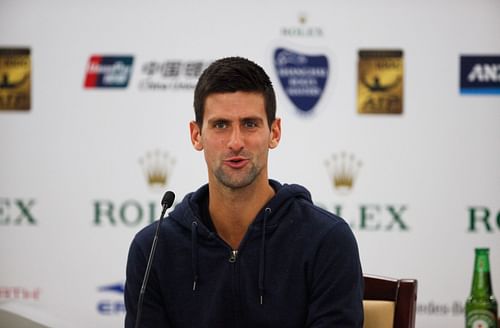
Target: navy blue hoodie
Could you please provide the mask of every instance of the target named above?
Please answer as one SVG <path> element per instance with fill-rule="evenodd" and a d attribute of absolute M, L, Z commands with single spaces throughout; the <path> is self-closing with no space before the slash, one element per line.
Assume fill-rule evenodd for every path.
<path fill-rule="evenodd" d="M 363 327 L 363 278 L 356 241 L 347 223 L 342 219 L 312 204 L 310 193 L 304 187 L 297 185 L 282 185 L 275 181 L 269 180 L 277 194 L 259 211 L 236 252 L 216 234 L 208 214 L 208 184 L 185 197 L 162 223 L 155 257 L 146 291 L 141 319 L 141 327 L 274 327 L 329 327 Z M 126 316 L 125 327 L 134 327 L 139 293 L 156 226 L 154 222 L 135 235 L 129 250 L 125 291 Z"/>

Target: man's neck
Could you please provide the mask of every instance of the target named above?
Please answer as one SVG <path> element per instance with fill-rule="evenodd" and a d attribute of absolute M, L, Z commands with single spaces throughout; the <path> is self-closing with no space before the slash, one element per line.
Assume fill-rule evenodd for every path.
<path fill-rule="evenodd" d="M 263 206 L 274 196 L 275 192 L 266 179 L 265 183 L 256 184 L 243 188 L 236 189 L 222 188 L 209 186 L 209 210 L 212 221 L 220 237 L 230 245 L 234 250 L 238 249 L 241 242 L 249 226 Z"/>

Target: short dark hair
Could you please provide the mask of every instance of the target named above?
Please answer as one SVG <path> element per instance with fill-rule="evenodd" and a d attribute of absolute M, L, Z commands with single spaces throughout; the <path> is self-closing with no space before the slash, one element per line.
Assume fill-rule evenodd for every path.
<path fill-rule="evenodd" d="M 239 57 L 227 57 L 215 61 L 206 68 L 201 75 L 197 83 L 194 93 L 194 102 L 195 120 L 199 127 L 202 128 L 205 101 L 208 96 L 214 93 L 221 93 L 242 91 L 259 93 L 263 95 L 268 124 L 270 129 L 276 117 L 276 99 L 273 87 L 269 77 L 261 66 L 245 58 Z"/>

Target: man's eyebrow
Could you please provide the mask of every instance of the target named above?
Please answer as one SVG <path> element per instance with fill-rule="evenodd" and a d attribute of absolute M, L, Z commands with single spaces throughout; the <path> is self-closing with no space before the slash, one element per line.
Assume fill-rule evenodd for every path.
<path fill-rule="evenodd" d="M 262 122 L 265 120 L 260 117 L 257 117 L 252 116 L 248 117 L 245 117 L 240 120 L 241 122 L 250 121 L 255 121 Z"/>
<path fill-rule="evenodd" d="M 244 117 L 239 119 L 239 122 L 255 121 L 259 122 L 263 122 L 264 120 L 263 118 L 256 116 L 251 116 L 247 117 Z M 210 124 L 218 122 L 222 122 L 226 123 L 231 121 L 230 119 L 219 117 L 215 117 L 208 119 L 208 121 L 209 125 Z"/>
<path fill-rule="evenodd" d="M 227 119 L 219 117 L 216 117 L 208 119 L 208 123 L 210 124 L 218 122 L 229 122 L 229 119 Z"/>

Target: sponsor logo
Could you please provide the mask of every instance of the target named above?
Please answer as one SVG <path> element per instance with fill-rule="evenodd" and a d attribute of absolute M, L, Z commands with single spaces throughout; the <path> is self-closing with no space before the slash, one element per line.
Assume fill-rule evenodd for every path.
<path fill-rule="evenodd" d="M 454 301 L 450 303 L 440 303 L 433 301 L 429 301 L 426 303 L 422 302 L 417 304 L 416 312 L 420 315 L 435 316 L 458 316 L 463 317 L 465 310 L 464 306 L 463 301 Z"/>
<path fill-rule="evenodd" d="M 305 13 L 299 13 L 298 18 L 298 23 L 292 26 L 282 27 L 281 30 L 281 35 L 285 37 L 298 37 L 302 38 L 311 37 L 321 37 L 324 35 L 322 27 L 316 26 L 308 26 L 309 16 Z"/>
<path fill-rule="evenodd" d="M 156 200 L 145 200 L 130 199 L 119 201 L 114 201 L 107 199 L 93 200 L 93 224 L 96 226 L 118 226 L 135 227 L 148 224 L 154 222 L 159 216 L 161 212 L 161 204 L 160 199 Z M 172 169 L 175 163 L 175 159 L 166 151 L 155 150 L 147 153 L 142 157 L 139 160 L 146 181 L 152 191 L 163 191 L 167 185 L 172 174 Z"/>
<path fill-rule="evenodd" d="M 175 163 L 175 159 L 166 152 L 157 150 L 151 152 L 147 152 L 146 155 L 140 158 L 139 162 L 143 170 L 144 175 L 149 186 L 153 189 L 157 190 L 161 190 L 167 185 L 169 176 L 173 166 Z"/>
<path fill-rule="evenodd" d="M 31 288 L 15 286 L 14 287 L 10 286 L 0 286 L 0 301 L 3 300 L 33 300 L 37 301 L 40 299 L 41 289 L 39 288 Z"/>
<path fill-rule="evenodd" d="M 35 199 L 21 199 L 17 198 L 13 199 L 7 198 L 0 198 L 0 226 L 5 225 L 12 225 L 16 226 L 23 225 L 37 225 L 37 220 L 33 214 L 33 208 L 35 204 Z"/>
<path fill-rule="evenodd" d="M 358 113 L 368 114 L 372 113 L 383 114 L 401 114 L 403 111 L 403 52 L 400 50 L 359 50 L 358 73 Z"/>
<path fill-rule="evenodd" d="M 31 69 L 30 48 L 0 48 L 0 110 L 29 110 L 31 106 Z"/>
<path fill-rule="evenodd" d="M 317 103 L 322 95 L 329 75 L 329 67 L 328 58 L 323 55 L 314 55 L 316 56 L 307 55 L 284 48 L 277 48 L 274 53 L 274 63 L 276 71 L 283 89 L 291 101 L 297 109 L 304 113 L 311 113 Z"/>
<path fill-rule="evenodd" d="M 406 231 L 411 230 L 406 217 L 408 205 L 404 204 L 383 204 L 371 202 L 365 202 L 353 204 L 344 199 L 343 203 L 337 202 L 316 202 L 317 205 L 345 219 L 350 225 L 353 230 L 366 231 L 394 231 L 392 230 Z M 333 187 L 334 191 L 341 195 L 346 196 L 354 189 L 356 180 L 363 163 L 352 154 L 345 152 L 335 153 L 328 158 L 325 163 L 329 177 L 329 182 Z"/>
<path fill-rule="evenodd" d="M 336 203 L 330 204 L 330 206 L 320 205 L 335 214 L 345 219 L 350 225 L 353 230 L 366 231 L 390 231 L 394 230 L 409 231 L 410 227 L 407 222 L 404 216 L 408 210 L 408 206 L 404 204 L 388 204 L 366 203 L 354 205 L 355 206 Z"/>
<path fill-rule="evenodd" d="M 487 232 L 491 233 L 496 232 L 500 232 L 500 209 L 495 214 L 495 211 L 487 207 L 483 206 L 470 206 L 468 209 L 469 219 L 467 231 L 472 233 L 481 232 Z"/>
<path fill-rule="evenodd" d="M 98 292 L 106 296 L 106 298 L 102 299 L 97 302 L 96 308 L 97 312 L 103 315 L 115 315 L 120 314 L 120 315 L 125 313 L 125 305 L 123 300 L 124 288 L 124 283 L 117 283 L 98 287 Z"/>
<path fill-rule="evenodd" d="M 150 61 L 143 64 L 141 68 L 141 78 L 139 84 L 139 90 L 146 90 L 163 91 L 170 90 L 187 90 L 191 91 L 195 88 L 197 81 L 202 72 L 211 62 L 197 61 L 165 60 L 167 61 Z"/>
<path fill-rule="evenodd" d="M 159 216 L 161 207 L 159 200 L 151 201 L 139 201 L 134 199 L 130 199 L 125 201 L 120 201 L 102 200 L 103 199 L 93 201 L 93 206 L 94 218 L 93 223 L 97 226 L 106 226 L 104 225 L 119 226 L 136 227 L 142 224 L 148 224 L 154 222 Z"/>
<path fill-rule="evenodd" d="M 344 152 L 339 153 L 341 154 L 332 154 L 330 158 L 325 161 L 328 172 L 330 176 L 330 180 L 335 190 L 342 194 L 345 194 L 351 191 L 353 187 L 360 168 L 362 166 L 362 162 L 356 159 L 354 154 L 348 154 Z"/>
<path fill-rule="evenodd" d="M 120 283 L 115 284 L 109 285 L 108 285 L 97 288 L 102 292 L 112 292 L 120 294 L 123 294 L 124 292 L 124 284 Z"/>
<path fill-rule="evenodd" d="M 126 88 L 130 79 L 133 61 L 133 56 L 106 56 L 94 55 L 90 57 L 87 67 L 87 72 L 84 84 L 84 88 Z"/>
<path fill-rule="evenodd" d="M 460 61 L 460 94 L 481 94 L 500 95 L 500 56 L 461 56 Z"/>

